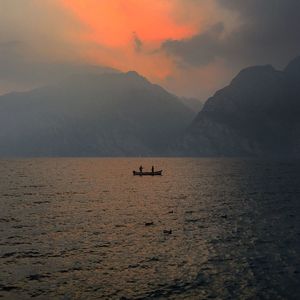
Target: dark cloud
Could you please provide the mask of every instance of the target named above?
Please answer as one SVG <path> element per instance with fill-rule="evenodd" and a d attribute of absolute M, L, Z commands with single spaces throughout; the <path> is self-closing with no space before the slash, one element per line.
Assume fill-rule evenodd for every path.
<path fill-rule="evenodd" d="M 143 44 L 142 40 L 139 38 L 136 32 L 133 32 L 133 37 L 134 47 L 136 52 L 140 52 L 142 50 Z"/>
<path fill-rule="evenodd" d="M 203 34 L 194 36 L 190 39 L 180 40 L 168 40 L 162 45 L 162 49 L 171 55 L 174 54 L 179 57 L 184 58 L 184 62 L 191 65 L 196 64 L 197 66 L 205 65 L 211 62 L 215 59 L 216 55 L 220 55 L 222 53 L 218 53 L 222 47 L 220 39 L 224 29 L 223 23 L 218 23 L 210 28 L 205 32 Z"/>
<path fill-rule="evenodd" d="M 224 31 L 220 23 L 212 27 L 205 32 L 195 36 L 190 39 L 174 41 L 167 41 L 162 45 L 162 49 L 168 53 L 174 55 L 187 64 L 194 66 L 201 66 L 210 63 L 217 58 L 224 59 L 225 62 L 234 67 L 241 67 L 252 64 L 267 63 L 271 63 L 277 66 L 282 66 L 287 63 L 290 59 L 300 54 L 300 28 L 299 24 L 300 16 L 300 0 L 294 0 L 217 0 L 221 8 L 230 10 L 239 14 L 239 25 L 234 28 L 230 33 L 226 33 L 226 21 Z"/>

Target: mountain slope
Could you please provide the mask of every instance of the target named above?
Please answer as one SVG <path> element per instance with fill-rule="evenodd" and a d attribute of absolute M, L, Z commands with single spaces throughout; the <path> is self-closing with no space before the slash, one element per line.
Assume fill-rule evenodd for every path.
<path fill-rule="evenodd" d="M 55 86 L 46 87 L 24 93 L 13 93 L 0 97 L 0 156 L 113 156 L 136 155 L 156 155 L 161 154 L 168 143 L 184 130 L 196 114 L 187 108 L 174 96 L 170 94 L 160 87 L 152 84 L 134 72 L 96 75 L 80 75 L 74 76 Z"/>
<path fill-rule="evenodd" d="M 296 59 L 290 63 L 284 71 L 276 71 L 272 66 L 261 66 L 248 68 L 240 72 L 230 85 L 219 91 L 207 101 L 202 110 L 186 131 L 183 138 L 177 143 L 177 154 L 183 155 L 206 156 L 300 156 L 300 59 Z"/>

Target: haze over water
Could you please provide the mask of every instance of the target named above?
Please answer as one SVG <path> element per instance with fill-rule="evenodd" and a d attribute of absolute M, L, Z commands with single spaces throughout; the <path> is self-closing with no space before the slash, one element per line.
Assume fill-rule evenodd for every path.
<path fill-rule="evenodd" d="M 0 160 L 0 298 L 7 299 L 100 299 L 185 299 L 297 299 L 300 294 L 300 201 L 300 162 L 227 159 L 48 159 Z M 132 170 L 137 169 L 141 163 L 148 170 L 153 164 L 158 169 L 164 169 L 162 177 L 146 177 L 132 176 Z"/>

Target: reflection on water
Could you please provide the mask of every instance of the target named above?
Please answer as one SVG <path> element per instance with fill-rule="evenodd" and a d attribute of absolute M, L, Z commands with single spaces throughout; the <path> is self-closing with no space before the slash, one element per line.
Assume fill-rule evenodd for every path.
<path fill-rule="evenodd" d="M 31 297 L 38 299 L 149 299 L 153 298 L 164 299 L 205 299 L 209 298 L 226 299 L 300 299 L 300 184 L 300 163 L 247 160 L 195 159 L 35 159 L 31 160 L 0 161 L 0 297 L 11 299 L 27 299 Z M 142 163 L 147 169 L 154 165 L 165 170 L 163 177 L 146 177 L 132 176 L 132 171 Z"/>

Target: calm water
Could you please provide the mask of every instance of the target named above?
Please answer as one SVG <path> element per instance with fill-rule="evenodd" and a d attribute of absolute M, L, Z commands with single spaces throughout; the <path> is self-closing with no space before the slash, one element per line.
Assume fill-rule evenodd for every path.
<path fill-rule="evenodd" d="M 0 298 L 9 299 L 112 299 L 300 299 L 300 162 L 206 159 L 35 159 L 31 160 L 0 161 Z M 149 168 L 154 164 L 165 170 L 163 177 L 133 177 L 130 172 L 141 164 Z"/>

